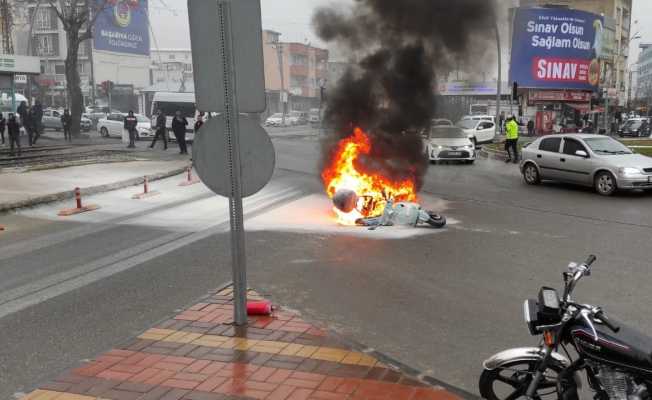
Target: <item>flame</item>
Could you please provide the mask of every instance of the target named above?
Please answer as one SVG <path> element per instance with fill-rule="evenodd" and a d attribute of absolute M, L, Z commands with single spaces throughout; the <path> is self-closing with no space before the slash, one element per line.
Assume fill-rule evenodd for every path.
<path fill-rule="evenodd" d="M 330 163 L 322 173 L 322 177 L 328 197 L 332 198 L 338 190 L 345 189 L 354 191 L 360 198 L 357 208 L 349 213 L 345 213 L 334 207 L 338 223 L 345 225 L 355 225 L 355 221 L 359 218 L 381 216 L 384 210 L 387 200 L 392 199 L 396 201 L 416 201 L 416 184 L 414 178 L 396 182 L 376 172 L 362 170 L 363 166 L 358 162 L 361 156 L 371 154 L 372 144 L 368 135 L 360 128 L 355 128 L 352 135 L 341 140 L 338 144 Z"/>

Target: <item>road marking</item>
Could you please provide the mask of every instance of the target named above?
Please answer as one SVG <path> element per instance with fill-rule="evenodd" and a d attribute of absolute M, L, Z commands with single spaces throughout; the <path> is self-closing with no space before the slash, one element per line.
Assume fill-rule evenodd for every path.
<path fill-rule="evenodd" d="M 228 209 L 224 211 L 221 219 L 213 223 L 207 228 L 194 233 L 182 232 L 171 233 L 160 238 L 133 247 L 113 255 L 101 258 L 92 263 L 84 265 L 40 279 L 34 282 L 4 292 L 0 297 L 0 318 L 34 305 L 129 269 L 198 241 L 227 230 L 229 223 Z M 266 212 L 278 205 L 301 196 L 303 192 L 296 190 L 279 189 L 278 191 L 258 197 L 253 197 L 245 200 L 245 205 L 248 209 L 246 217 L 250 217 L 262 212 Z"/>

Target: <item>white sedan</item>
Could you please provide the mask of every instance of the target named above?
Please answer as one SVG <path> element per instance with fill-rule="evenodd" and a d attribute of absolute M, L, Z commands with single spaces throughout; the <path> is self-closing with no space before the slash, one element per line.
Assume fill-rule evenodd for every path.
<path fill-rule="evenodd" d="M 106 138 L 111 137 L 122 137 L 124 128 L 124 119 L 127 114 L 117 113 L 112 113 L 98 121 L 98 130 L 101 136 Z M 139 137 L 140 138 L 154 137 L 154 133 L 151 128 L 151 121 L 146 117 L 139 114 L 135 114 L 138 121 L 136 129 Z"/>
<path fill-rule="evenodd" d="M 462 161 L 468 164 L 472 164 L 476 158 L 475 146 L 462 129 L 458 127 L 448 126 L 436 126 L 431 129 L 429 136 L 424 139 L 428 158 L 431 162 L 446 161 Z"/>
<path fill-rule="evenodd" d="M 463 119 L 456 125 L 464 131 L 469 139 L 475 144 L 490 143 L 494 140 L 496 133 L 496 125 L 493 121 L 485 120 Z"/>

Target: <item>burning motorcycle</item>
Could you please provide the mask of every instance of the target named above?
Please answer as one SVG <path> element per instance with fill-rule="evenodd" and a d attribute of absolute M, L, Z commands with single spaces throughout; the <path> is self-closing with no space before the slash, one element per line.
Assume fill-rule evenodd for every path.
<path fill-rule="evenodd" d="M 479 389 L 482 397 L 489 400 L 504 399 L 512 400 L 522 397 L 529 399 L 555 398 L 567 400 L 576 400 L 581 387 L 580 372 L 584 372 L 590 387 L 596 394 L 594 398 L 600 400 L 642 400 L 650 398 L 648 385 L 652 385 L 652 339 L 623 324 L 612 322 L 600 307 L 574 302 L 571 296 L 578 282 L 585 276 L 589 276 L 596 257 L 592 255 L 582 264 L 571 263 L 563 276 L 565 285 L 562 297 L 554 288 L 542 287 L 536 300 L 530 299 L 524 302 L 524 317 L 531 335 L 543 337 L 539 347 L 514 348 L 496 354 L 484 362 L 484 369 L 479 382 Z M 574 360 L 568 351 L 570 345 L 577 354 Z M 565 356 L 558 352 L 560 347 L 564 350 Z"/>

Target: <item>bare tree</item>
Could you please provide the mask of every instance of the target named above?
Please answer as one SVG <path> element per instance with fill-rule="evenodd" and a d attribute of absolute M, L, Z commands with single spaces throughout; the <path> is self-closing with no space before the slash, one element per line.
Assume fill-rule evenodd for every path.
<path fill-rule="evenodd" d="M 80 122 L 83 109 L 83 101 L 78 64 L 80 46 L 86 41 L 92 38 L 94 25 L 98 17 L 106 6 L 106 0 L 98 2 L 94 0 L 47 0 L 55 11 L 66 33 L 67 52 L 65 62 L 66 88 L 69 106 L 72 118 L 72 136 L 79 136 L 80 130 Z"/>

